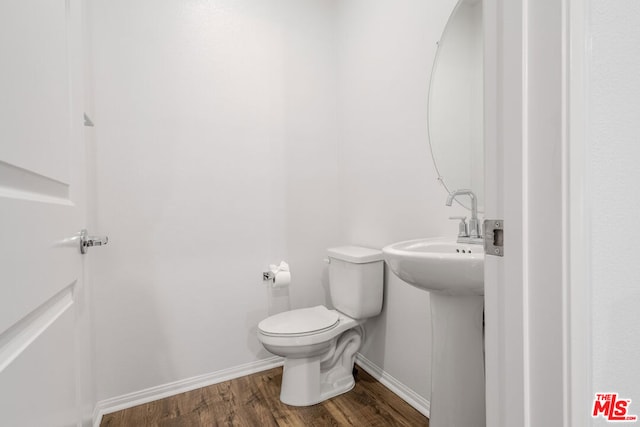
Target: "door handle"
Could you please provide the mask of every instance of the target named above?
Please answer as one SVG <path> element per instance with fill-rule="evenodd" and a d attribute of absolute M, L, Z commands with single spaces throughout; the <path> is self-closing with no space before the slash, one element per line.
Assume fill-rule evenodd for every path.
<path fill-rule="evenodd" d="M 87 253 L 89 247 L 106 245 L 108 242 L 108 236 L 89 236 L 87 230 L 83 229 L 80 233 L 80 252 L 83 254 Z"/>

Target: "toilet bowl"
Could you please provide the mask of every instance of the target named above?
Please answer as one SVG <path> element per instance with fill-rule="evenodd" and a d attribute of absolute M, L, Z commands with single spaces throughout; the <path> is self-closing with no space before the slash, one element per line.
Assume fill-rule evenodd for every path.
<path fill-rule="evenodd" d="M 305 406 L 312 405 L 351 390 L 355 384 L 352 373 L 355 357 L 363 338 L 362 321 L 356 320 L 334 310 L 330 310 L 323 306 L 294 310 L 276 315 L 262 321 L 258 327 L 259 338 L 265 348 L 272 353 L 285 358 L 280 398 L 282 402 L 294 406 Z M 280 328 L 273 327 L 285 317 L 291 327 L 288 333 L 283 331 L 287 329 L 281 322 Z"/>
<path fill-rule="evenodd" d="M 379 315 L 382 306 L 383 270 L 382 253 L 377 250 L 350 246 L 329 249 L 330 288 L 332 301 L 337 309 L 331 310 L 322 305 L 279 313 L 260 322 L 258 326 L 258 338 L 267 350 L 284 358 L 284 367 L 280 398 L 282 402 L 294 406 L 309 406 L 346 392 L 354 388 L 353 367 L 356 355 L 364 339 L 364 323 L 367 318 Z"/>

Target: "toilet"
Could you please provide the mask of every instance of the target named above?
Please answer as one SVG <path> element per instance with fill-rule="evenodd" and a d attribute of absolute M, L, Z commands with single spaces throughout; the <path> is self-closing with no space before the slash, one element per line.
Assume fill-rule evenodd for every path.
<path fill-rule="evenodd" d="M 331 310 L 322 305 L 279 313 L 261 321 L 258 326 L 258 338 L 269 352 L 284 357 L 284 367 L 280 397 L 283 403 L 294 406 L 309 406 L 346 392 L 354 387 L 353 367 L 356 355 L 364 339 L 364 321 L 381 313 L 383 298 L 383 252 L 374 249 L 352 246 L 328 248 L 330 295 L 335 310 Z"/>

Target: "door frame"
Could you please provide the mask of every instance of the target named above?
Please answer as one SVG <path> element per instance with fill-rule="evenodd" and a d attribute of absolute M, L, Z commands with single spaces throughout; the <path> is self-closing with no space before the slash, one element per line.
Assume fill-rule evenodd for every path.
<path fill-rule="evenodd" d="M 485 263 L 485 294 L 487 426 L 550 425 L 580 426 L 588 424 L 591 387 L 590 334 L 590 289 L 588 281 L 588 201 L 584 176 L 585 162 L 587 55 L 586 37 L 588 4 L 581 0 L 485 0 L 485 171 L 486 217 L 505 219 L 505 258 L 487 256 Z"/>
<path fill-rule="evenodd" d="M 566 425 L 578 427 L 588 425 L 592 422 L 591 405 L 593 401 L 591 329 L 592 288 L 590 270 L 590 199 L 588 193 L 590 186 L 587 170 L 588 153 L 587 133 L 588 117 L 588 94 L 590 42 L 588 25 L 590 18 L 589 2 L 584 0 L 565 0 L 567 4 L 566 20 L 565 73 L 567 98 L 566 111 L 566 146 L 567 158 L 565 162 L 567 217 L 565 222 L 566 234 L 565 239 L 567 243 L 565 263 L 567 274 L 565 280 L 567 292 L 566 299 L 565 327 L 567 336 L 565 355 L 566 370 L 564 378 L 565 388 Z"/>
<path fill-rule="evenodd" d="M 485 360 L 486 382 L 486 424 L 492 427 L 525 426 L 527 394 L 525 377 L 528 368 L 524 352 L 527 316 L 525 312 L 524 297 L 526 289 L 523 277 L 523 251 L 526 242 L 523 230 L 523 206 L 526 196 L 519 191 L 523 186 L 523 121 L 525 96 L 524 89 L 524 70 L 522 60 L 524 53 L 524 33 L 523 16 L 524 0 L 486 0 L 483 6 L 484 20 L 485 115 L 484 124 L 485 158 L 485 218 L 503 219 L 505 228 L 505 258 L 485 256 Z M 522 203 L 508 201 L 511 194 L 520 195 Z"/>

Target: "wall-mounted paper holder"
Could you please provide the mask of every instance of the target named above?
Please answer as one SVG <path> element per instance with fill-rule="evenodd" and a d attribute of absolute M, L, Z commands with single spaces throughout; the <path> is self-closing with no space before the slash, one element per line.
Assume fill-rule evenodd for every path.
<path fill-rule="evenodd" d="M 274 282 L 275 280 L 275 276 L 274 272 L 270 271 L 266 271 L 268 272 L 263 272 L 263 281 L 270 281 Z"/>

